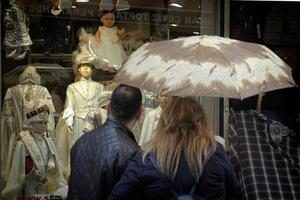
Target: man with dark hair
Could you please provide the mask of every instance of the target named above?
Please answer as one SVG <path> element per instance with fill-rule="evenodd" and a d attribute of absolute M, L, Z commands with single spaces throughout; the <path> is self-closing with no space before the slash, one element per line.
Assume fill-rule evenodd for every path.
<path fill-rule="evenodd" d="M 77 200 L 98 200 L 105 199 L 112 188 L 119 179 L 126 168 L 129 160 L 139 149 L 133 134 L 130 130 L 141 116 L 142 108 L 142 96 L 141 91 L 137 88 L 125 85 L 120 85 L 113 92 L 110 104 L 108 106 L 108 119 L 102 126 L 86 134 L 79 138 L 72 148 L 71 151 L 71 171 L 69 183 L 68 199 Z"/>

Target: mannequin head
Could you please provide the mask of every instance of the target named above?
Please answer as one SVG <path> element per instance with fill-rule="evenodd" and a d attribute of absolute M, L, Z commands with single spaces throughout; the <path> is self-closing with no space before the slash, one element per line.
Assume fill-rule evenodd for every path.
<path fill-rule="evenodd" d="M 102 15 L 100 16 L 100 20 L 103 25 L 104 26 L 110 28 L 114 26 L 115 24 L 115 13 L 114 15 L 113 11 L 103 11 Z"/>
<path fill-rule="evenodd" d="M 164 108 L 170 100 L 170 97 L 162 96 L 158 95 L 156 98 L 157 101 L 162 108 Z"/>
<path fill-rule="evenodd" d="M 35 68 L 31 66 L 29 66 L 25 68 L 23 72 L 19 75 L 18 82 L 20 84 L 37 84 L 37 85 L 41 84 L 41 78 L 39 74 L 37 73 Z"/>
<path fill-rule="evenodd" d="M 88 79 L 91 77 L 94 70 L 94 66 L 92 64 L 86 63 L 82 63 L 84 64 L 80 64 L 77 69 L 81 77 L 85 77 L 83 78 Z"/>
<path fill-rule="evenodd" d="M 26 118 L 27 118 L 30 125 L 31 129 L 33 132 L 41 134 L 47 131 L 47 125 L 49 117 L 49 108 L 45 105 L 43 106 L 38 108 L 26 114 Z"/>
<path fill-rule="evenodd" d="M 54 9 L 58 9 L 59 8 L 60 0 L 51 0 L 51 5 Z"/>

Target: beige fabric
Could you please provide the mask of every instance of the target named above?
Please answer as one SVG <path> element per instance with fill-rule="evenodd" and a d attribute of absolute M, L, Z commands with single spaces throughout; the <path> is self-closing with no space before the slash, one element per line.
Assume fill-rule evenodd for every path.
<path fill-rule="evenodd" d="M 139 139 L 138 144 L 142 147 L 149 141 L 153 133 L 157 126 L 158 121 L 161 113 L 161 108 L 160 106 L 146 114 L 144 120 L 141 133 Z"/>
<path fill-rule="evenodd" d="M 152 92 L 157 95 L 170 96 L 200 96 L 223 97 L 243 99 L 257 94 L 261 92 L 265 92 L 283 88 L 295 86 L 289 66 L 268 48 L 262 45 L 251 43 L 215 36 L 207 36 L 193 36 L 164 41 L 148 43 L 139 48 L 130 56 L 116 75 L 114 79 L 119 83 L 135 86 Z M 264 85 L 267 87 L 262 91 Z"/>

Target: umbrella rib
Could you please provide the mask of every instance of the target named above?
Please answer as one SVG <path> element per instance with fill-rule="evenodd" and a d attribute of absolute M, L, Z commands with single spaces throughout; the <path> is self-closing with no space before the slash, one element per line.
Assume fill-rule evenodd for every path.
<path fill-rule="evenodd" d="M 217 67 L 217 65 L 213 65 L 215 66 L 211 69 L 210 70 L 210 76 L 211 76 L 213 72 L 214 72 Z"/>

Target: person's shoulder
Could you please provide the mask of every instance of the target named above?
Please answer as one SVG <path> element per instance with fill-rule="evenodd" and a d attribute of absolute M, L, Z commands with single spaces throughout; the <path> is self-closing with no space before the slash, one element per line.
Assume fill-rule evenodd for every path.
<path fill-rule="evenodd" d="M 213 164 L 222 163 L 224 161 L 226 154 L 225 150 L 221 144 L 217 142 L 216 150 L 211 154 L 210 155 L 208 162 L 208 163 Z"/>
<path fill-rule="evenodd" d="M 116 128 L 110 133 L 112 134 L 108 136 L 113 140 L 112 145 L 115 147 L 112 147 L 116 150 L 121 150 L 125 152 L 131 153 L 136 151 L 140 149 L 138 145 L 128 134 L 127 132 L 122 129 L 118 128 Z"/>
<path fill-rule="evenodd" d="M 208 164 L 207 166 L 221 170 L 220 172 L 221 174 L 222 169 L 226 168 L 226 164 L 227 156 L 224 148 L 221 144 L 217 143 L 217 146 L 215 151 L 210 157 L 207 164 Z"/>
<path fill-rule="evenodd" d="M 68 85 L 68 89 L 70 88 L 74 88 L 77 84 L 78 86 L 78 82 L 73 82 L 75 83 L 72 83 Z"/>
<path fill-rule="evenodd" d="M 82 146 L 89 145 L 89 144 L 94 142 L 100 131 L 98 129 L 100 128 L 95 128 L 97 129 L 91 130 L 92 131 L 86 133 L 79 138 L 75 143 L 74 146 Z"/>
<path fill-rule="evenodd" d="M 131 159 L 130 160 L 140 167 L 145 167 L 149 160 L 149 156 L 146 156 L 146 157 L 144 160 L 143 155 L 143 151 L 140 149 L 139 149 L 135 151 Z M 145 160 L 145 162 L 143 161 Z"/>
<path fill-rule="evenodd" d="M 223 158 L 226 154 L 224 147 L 218 142 L 217 143 L 216 149 L 213 155 L 219 158 Z"/>

